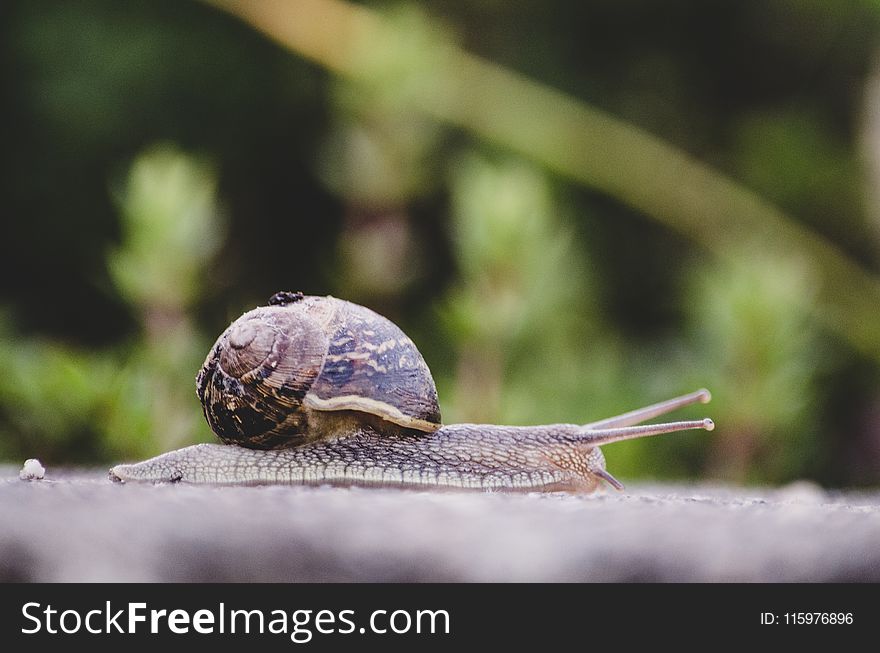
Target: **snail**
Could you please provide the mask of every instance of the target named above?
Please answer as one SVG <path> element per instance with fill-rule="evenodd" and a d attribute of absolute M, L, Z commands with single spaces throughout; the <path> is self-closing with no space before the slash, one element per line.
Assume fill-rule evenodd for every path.
<path fill-rule="evenodd" d="M 249 311 L 231 324 L 216 341 L 197 377 L 197 390 L 208 424 L 225 444 L 200 444 L 173 451 L 139 463 L 118 465 L 109 472 L 112 480 L 222 484 L 325 484 L 497 490 L 590 492 L 604 482 L 619 490 L 624 487 L 606 469 L 600 444 L 690 429 L 714 429 L 711 419 L 644 425 L 636 425 L 689 404 L 709 402 L 709 391 L 702 390 L 593 423 L 516 426 L 481 424 L 442 424 L 436 389 L 429 369 L 413 342 L 393 322 L 362 306 L 339 299 L 283 292 L 274 294 L 268 305 Z"/>

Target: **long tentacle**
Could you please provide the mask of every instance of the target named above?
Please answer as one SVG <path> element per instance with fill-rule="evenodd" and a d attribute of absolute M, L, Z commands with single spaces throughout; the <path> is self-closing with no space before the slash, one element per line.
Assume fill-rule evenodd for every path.
<path fill-rule="evenodd" d="M 711 393 L 705 389 L 701 389 L 694 392 L 605 419 L 585 425 L 583 427 L 593 430 L 630 426 L 639 424 L 649 419 L 663 415 L 683 407 L 697 403 L 707 404 L 711 399 Z"/>
<path fill-rule="evenodd" d="M 596 429 L 585 427 L 577 431 L 574 438 L 581 442 L 589 443 L 594 446 L 599 446 L 620 441 L 692 429 L 703 429 L 710 431 L 714 429 L 714 422 L 708 418 L 700 420 L 684 421 L 667 423 L 611 428 Z"/>

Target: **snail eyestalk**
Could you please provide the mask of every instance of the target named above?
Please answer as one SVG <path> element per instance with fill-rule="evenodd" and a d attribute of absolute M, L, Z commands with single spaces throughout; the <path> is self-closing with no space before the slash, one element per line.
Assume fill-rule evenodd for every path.
<path fill-rule="evenodd" d="M 714 430 L 714 423 L 709 417 L 700 420 L 686 421 L 602 429 L 587 427 L 581 429 L 575 437 L 577 440 L 588 443 L 593 446 L 600 446 L 621 441 L 669 433 L 687 430 L 702 429 L 709 431 Z"/>
<path fill-rule="evenodd" d="M 631 426 L 668 413 L 683 407 L 697 403 L 708 404 L 711 400 L 711 393 L 704 388 L 699 390 L 664 401 L 585 425 L 585 427 L 594 430 L 607 428 Z"/>

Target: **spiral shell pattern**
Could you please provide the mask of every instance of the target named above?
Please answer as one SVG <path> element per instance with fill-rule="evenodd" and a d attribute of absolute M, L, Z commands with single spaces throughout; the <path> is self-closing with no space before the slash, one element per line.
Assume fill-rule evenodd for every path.
<path fill-rule="evenodd" d="M 412 430 L 430 432 L 439 428 L 441 421 L 435 385 L 425 361 L 411 340 L 394 323 L 364 307 L 331 297 L 304 296 L 299 293 L 276 293 L 269 305 L 249 311 L 233 322 L 215 343 L 197 377 L 196 386 L 209 426 L 224 441 L 262 450 L 302 445 L 321 431 L 309 424 L 334 411 L 350 411 L 367 414 Z"/>

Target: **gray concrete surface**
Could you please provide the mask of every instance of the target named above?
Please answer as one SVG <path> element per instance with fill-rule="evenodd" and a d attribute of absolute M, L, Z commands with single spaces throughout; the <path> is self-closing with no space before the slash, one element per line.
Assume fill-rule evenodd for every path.
<path fill-rule="evenodd" d="M 880 492 L 830 493 L 805 483 L 778 489 L 737 488 L 717 486 L 632 485 L 626 492 L 587 496 L 490 494 L 317 487 L 213 487 L 120 485 L 108 482 L 105 470 L 59 472 L 50 468 L 42 481 L 19 481 L 17 467 L 0 466 L 0 580 L 16 581 L 880 581 Z"/>

